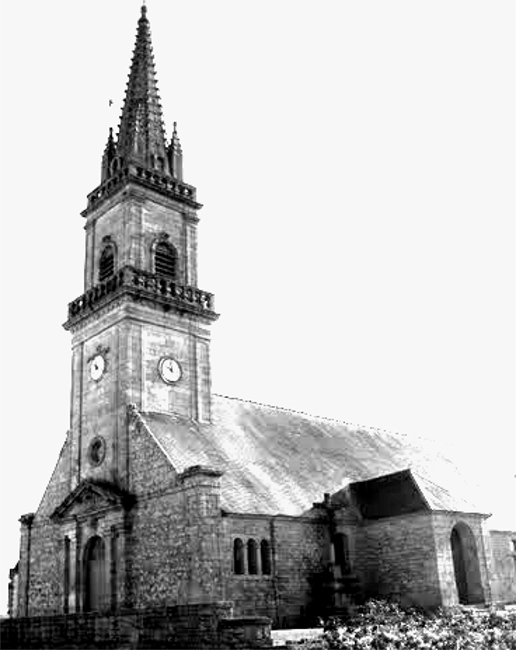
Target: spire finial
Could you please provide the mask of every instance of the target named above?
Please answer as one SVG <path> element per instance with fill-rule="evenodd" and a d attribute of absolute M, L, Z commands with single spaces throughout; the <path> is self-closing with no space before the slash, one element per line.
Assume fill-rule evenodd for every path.
<path fill-rule="evenodd" d="M 176 135 L 177 135 L 177 121 L 174 121 L 173 124 L 173 134 Z"/>
<path fill-rule="evenodd" d="M 142 0 L 141 13 L 142 16 L 145 16 L 147 11 L 146 0 Z"/>

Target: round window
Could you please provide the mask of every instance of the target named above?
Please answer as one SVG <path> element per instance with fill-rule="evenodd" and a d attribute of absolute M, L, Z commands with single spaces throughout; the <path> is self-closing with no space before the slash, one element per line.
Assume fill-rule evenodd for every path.
<path fill-rule="evenodd" d="M 91 442 L 89 448 L 88 456 L 91 464 L 95 466 L 99 465 L 103 462 L 105 455 L 106 447 L 104 439 L 100 436 L 96 436 Z"/>

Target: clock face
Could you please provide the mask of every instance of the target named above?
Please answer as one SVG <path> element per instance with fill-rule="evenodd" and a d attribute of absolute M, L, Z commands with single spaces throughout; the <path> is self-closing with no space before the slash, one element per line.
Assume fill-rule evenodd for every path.
<path fill-rule="evenodd" d="M 181 377 L 181 367 L 177 361 L 171 357 L 163 357 L 159 362 L 158 369 L 161 377 L 164 382 L 171 384 L 177 382 Z"/>
<path fill-rule="evenodd" d="M 90 366 L 90 375 L 93 380 L 98 381 L 102 376 L 104 372 L 105 368 L 105 359 L 101 354 L 97 354 L 93 359 Z"/>

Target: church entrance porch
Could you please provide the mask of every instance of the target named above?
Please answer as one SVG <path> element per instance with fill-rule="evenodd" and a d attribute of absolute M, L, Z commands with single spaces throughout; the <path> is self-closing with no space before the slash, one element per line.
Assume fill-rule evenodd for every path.
<path fill-rule="evenodd" d="M 98 536 L 93 536 L 87 543 L 84 551 L 83 566 L 84 583 L 83 602 L 83 611 L 87 612 L 96 611 L 100 611 L 104 608 L 105 602 L 105 585 L 106 581 L 105 558 L 105 548 L 103 540 Z"/>
<path fill-rule="evenodd" d="M 453 527 L 450 538 L 456 587 L 457 589 L 458 599 L 461 604 L 472 604 L 484 602 L 484 596 L 481 579 L 477 550 L 473 533 L 469 527 L 464 522 L 459 522 Z"/>

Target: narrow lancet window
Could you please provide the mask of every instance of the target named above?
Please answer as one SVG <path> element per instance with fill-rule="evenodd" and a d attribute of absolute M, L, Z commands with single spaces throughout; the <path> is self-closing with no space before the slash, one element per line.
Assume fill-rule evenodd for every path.
<path fill-rule="evenodd" d="M 244 545 L 241 539 L 238 538 L 234 540 L 233 550 L 233 554 L 234 574 L 241 575 L 245 573 L 244 550 Z"/>
<path fill-rule="evenodd" d="M 258 573 L 257 543 L 254 539 L 249 539 L 247 545 L 247 555 L 248 569 L 248 573 L 254 575 Z"/>
<path fill-rule="evenodd" d="M 262 574 L 269 575 L 271 574 L 271 567 L 270 546 L 268 540 L 262 540 L 260 546 L 260 550 L 261 566 Z"/>

